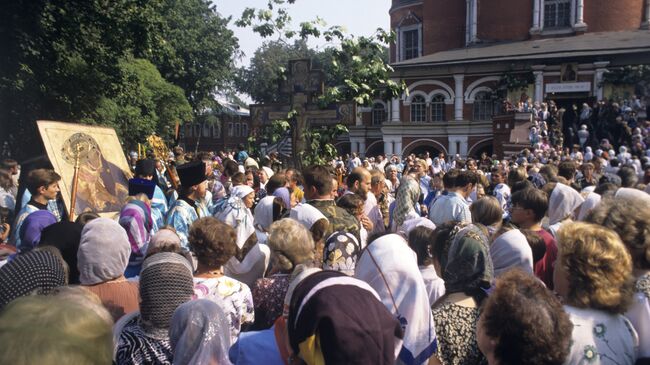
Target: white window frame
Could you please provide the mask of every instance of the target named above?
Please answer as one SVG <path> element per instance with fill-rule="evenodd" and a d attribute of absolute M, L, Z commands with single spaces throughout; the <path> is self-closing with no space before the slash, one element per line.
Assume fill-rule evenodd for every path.
<path fill-rule="evenodd" d="M 430 118 L 431 122 L 441 122 L 446 120 L 446 109 L 445 111 L 446 105 L 445 101 L 446 97 L 443 93 L 437 93 L 432 96 L 430 103 L 431 116 Z M 440 109 L 439 116 L 442 118 L 436 118 L 435 109 Z M 436 102 L 436 97 L 438 99 Z"/>
<path fill-rule="evenodd" d="M 379 126 L 386 122 L 388 113 L 387 114 L 387 109 L 385 104 L 381 102 L 374 102 L 371 111 L 371 125 L 374 126 Z M 376 114 L 380 112 L 378 106 L 380 106 L 382 115 L 381 116 L 378 121 Z"/>
<path fill-rule="evenodd" d="M 228 137 L 233 137 L 234 135 L 234 123 L 230 122 L 229 124 L 228 122 Z"/>
<path fill-rule="evenodd" d="M 472 113 L 473 111 L 472 117 L 474 121 L 490 121 L 494 113 L 494 102 L 490 97 L 490 92 L 486 90 L 481 91 L 477 92 L 474 98 L 473 108 Z M 479 95 L 487 95 L 489 99 L 482 99 Z M 484 115 L 485 113 L 489 113 L 489 115 Z"/>
<path fill-rule="evenodd" d="M 398 54 L 399 52 L 398 60 L 403 61 L 408 60 L 405 58 L 406 54 L 406 49 L 405 38 L 404 33 L 411 31 L 417 31 L 417 36 L 418 44 L 417 55 L 412 58 L 422 57 L 422 40 L 423 36 L 422 31 L 422 23 L 420 22 L 412 25 L 404 26 L 400 26 L 398 29 Z"/>
<path fill-rule="evenodd" d="M 574 25 L 576 21 L 576 0 L 538 0 L 541 2 L 540 11 L 540 20 L 539 25 L 543 31 L 565 30 L 571 30 Z M 560 4 L 565 3 L 569 3 L 569 21 L 567 25 L 547 27 L 545 24 L 547 15 L 546 12 L 546 7 L 547 3 L 558 6 Z"/>
<path fill-rule="evenodd" d="M 411 122 L 418 123 L 422 123 L 427 121 L 427 101 L 425 97 L 421 95 L 416 95 L 411 99 L 410 108 L 410 118 Z M 417 113 L 414 113 L 414 107 L 422 107 L 423 109 L 422 111 L 423 119 L 421 120 L 416 119 L 415 117 Z M 420 103 L 416 102 L 416 98 L 419 98 L 423 101 Z"/>
<path fill-rule="evenodd" d="M 242 136 L 247 138 L 248 136 L 248 124 L 244 123 L 242 123 L 242 129 L 241 127 Z"/>

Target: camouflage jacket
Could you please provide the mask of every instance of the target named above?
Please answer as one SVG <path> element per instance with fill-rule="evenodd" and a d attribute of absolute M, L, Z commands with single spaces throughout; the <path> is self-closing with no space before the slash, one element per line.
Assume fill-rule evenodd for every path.
<path fill-rule="evenodd" d="M 318 209 L 328 220 L 330 224 L 328 230 L 325 235 L 326 240 L 334 231 L 344 231 L 353 234 L 360 243 L 360 223 L 358 219 L 342 208 L 337 206 L 334 200 L 312 200 L 306 202 Z"/>

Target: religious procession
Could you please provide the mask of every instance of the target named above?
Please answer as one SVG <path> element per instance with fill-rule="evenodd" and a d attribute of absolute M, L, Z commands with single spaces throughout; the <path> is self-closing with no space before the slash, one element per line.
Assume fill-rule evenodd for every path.
<path fill-rule="evenodd" d="M 145 5 L 119 0 L 110 8 L 95 2 L 43 0 L 7 5 L 7 26 L 0 29 L 9 56 L 0 65 L 0 349 L 0 364 L 313 365 L 349 364 L 536 365 L 650 365 L 650 0 L 587 2 L 580 0 L 495 0 L 496 8 L 480 1 L 334 0 L 328 5 L 311 0 L 182 1 L 166 0 Z M 341 10 L 369 16 L 349 32 L 320 18 L 352 26 Z"/>

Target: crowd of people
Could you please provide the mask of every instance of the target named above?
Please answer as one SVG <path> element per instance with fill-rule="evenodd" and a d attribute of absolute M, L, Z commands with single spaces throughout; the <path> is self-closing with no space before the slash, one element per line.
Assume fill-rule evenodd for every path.
<path fill-rule="evenodd" d="M 87 210 L 70 222 L 59 200 L 60 175 L 47 167 L 21 172 L 17 162 L 6 158 L 0 167 L 0 200 L 2 223 L 0 255 L 0 363 L 156 364 L 650 364 L 650 160 L 647 124 L 637 126 L 630 141 L 641 145 L 628 151 L 626 141 L 613 136 L 591 149 L 594 139 L 568 151 L 559 143 L 545 145 L 544 141 L 507 159 L 483 154 L 479 159 L 423 155 L 363 157 L 353 154 L 301 169 L 285 168 L 275 154 L 256 160 L 242 146 L 235 152 L 185 154 L 179 147 L 173 151 L 173 169 L 164 161 L 133 156 L 128 200 L 114 217 Z"/>

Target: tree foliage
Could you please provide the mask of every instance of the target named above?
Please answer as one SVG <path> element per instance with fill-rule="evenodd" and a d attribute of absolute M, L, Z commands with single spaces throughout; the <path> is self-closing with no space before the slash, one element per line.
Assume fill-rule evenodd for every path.
<path fill-rule="evenodd" d="M 8 138 L 16 157 L 21 158 L 40 152 L 34 120 L 47 119 L 112 125 L 119 131 L 127 148 L 145 133 L 154 130 L 163 135 L 169 135 L 168 126 L 192 118 L 188 111 L 198 111 L 209 103 L 211 94 L 230 79 L 232 60 L 237 48 L 236 40 L 226 26 L 228 20 L 219 16 L 207 0 L 72 0 L 64 1 L 42 0 L 16 0 L 5 3 L 0 14 L 0 109 L 0 139 Z"/>
<path fill-rule="evenodd" d="M 275 37 L 273 44 L 279 48 L 285 47 L 297 39 L 303 42 L 311 37 L 321 38 L 332 44 L 321 51 L 312 53 L 312 58 L 325 72 L 327 78 L 325 92 L 319 100 L 322 107 L 344 101 L 352 101 L 361 106 L 369 105 L 377 98 L 387 100 L 407 92 L 404 82 L 394 82 L 390 77 L 393 70 L 388 63 L 388 44 L 395 41 L 394 33 L 378 29 L 374 35 L 365 37 L 357 37 L 347 34 L 342 26 L 327 27 L 323 20 L 318 18 L 310 22 L 301 22 L 297 28 L 292 28 L 290 14 L 285 5 L 295 3 L 291 0 L 268 0 L 267 7 L 263 9 L 247 8 L 235 24 L 241 27 L 251 27 L 253 31 L 266 38 Z M 334 128 L 302 131 L 308 143 L 308 151 L 300 151 L 298 164 L 308 164 L 317 161 L 324 161 L 336 154 L 332 144 L 337 136 L 348 131 L 344 126 L 338 125 Z M 258 102 L 272 102 L 277 100 L 267 88 L 277 83 L 278 76 L 285 72 L 286 61 L 281 65 L 273 64 L 271 69 L 264 73 L 258 72 L 258 67 L 253 62 L 248 72 L 240 72 L 241 78 L 260 77 L 269 77 L 264 81 L 257 81 L 265 86 L 265 92 L 252 97 Z M 262 61 L 266 50 L 264 47 L 258 51 Z M 249 88 L 241 88 L 242 83 L 238 83 L 241 92 L 248 92 Z M 286 120 L 293 120 L 290 112 Z"/>

